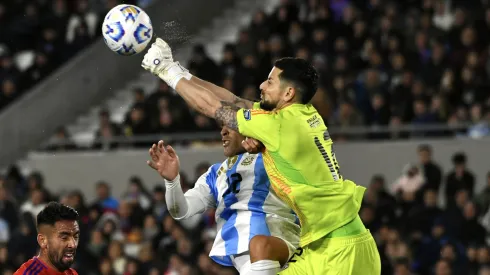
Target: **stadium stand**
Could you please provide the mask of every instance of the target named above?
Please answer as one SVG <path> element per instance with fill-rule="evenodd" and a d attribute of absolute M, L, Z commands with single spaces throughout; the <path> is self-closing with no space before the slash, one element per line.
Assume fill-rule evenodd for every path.
<path fill-rule="evenodd" d="M 322 81 L 319 94 L 312 100 L 333 130 L 337 130 L 355 126 L 368 126 L 372 129 L 385 126 L 411 125 L 416 128 L 439 123 L 450 126 L 469 125 L 458 131 L 443 131 L 421 132 L 418 136 L 451 136 L 463 134 L 478 137 L 488 134 L 488 59 L 489 40 L 485 36 L 490 24 L 490 11 L 481 1 L 406 1 L 402 3 L 382 1 L 283 1 L 280 7 L 270 14 L 259 11 L 254 15 L 250 24 L 238 32 L 236 42 L 224 44 L 220 60 L 215 60 L 217 46 L 195 45 L 187 67 L 198 76 L 224 86 L 239 95 L 251 99 L 258 98 L 258 86 L 268 73 L 273 60 L 280 56 L 291 55 L 302 57 L 312 61 L 320 72 Z M 119 116 L 113 125 L 116 129 L 110 134 L 141 135 L 212 129 L 211 122 L 204 117 L 190 113 L 162 82 L 156 90 L 148 91 L 134 90 L 133 107 L 127 111 L 137 114 L 144 114 L 141 120 L 132 120 L 128 114 L 123 119 Z M 408 133 L 368 135 L 369 138 L 406 138 Z M 342 138 L 352 138 L 344 134 Z"/>
<path fill-rule="evenodd" d="M 439 130 L 420 134 L 424 137 L 464 135 L 477 136 L 487 135 L 490 103 L 488 96 L 488 63 L 490 16 L 490 2 L 474 0 L 411 0 L 391 2 L 380 0 L 321 0 L 301 1 L 283 0 L 273 13 L 257 12 L 248 28 L 238 31 L 238 42 L 225 45 L 221 54 L 214 52 L 218 46 L 195 45 L 187 67 L 196 75 L 222 85 L 242 96 L 252 99 L 257 97 L 257 86 L 267 74 L 274 59 L 284 55 L 294 55 L 312 60 L 322 74 L 322 86 L 313 102 L 333 130 L 365 125 L 373 127 L 406 124 L 420 126 L 441 123 L 449 125 L 470 124 L 464 131 Z M 58 200 L 74 207 L 81 213 L 82 235 L 75 268 L 83 274 L 236 274 L 234 270 L 222 268 L 211 261 L 208 255 L 215 232 L 213 212 L 208 212 L 194 220 L 176 222 L 167 214 L 162 185 L 149 190 L 138 174 L 128 180 L 128 190 L 121 198 L 111 195 L 110 183 L 102 181 L 95 183 L 97 198 L 86 198 L 75 189 L 65 193 L 49 189 L 40 172 L 23 175 L 18 167 L 12 166 L 0 179 L 0 265 L 1 275 L 10 274 L 25 260 L 36 253 L 35 225 L 32 218 L 48 200 Z M 373 175 L 360 214 L 365 224 L 374 233 L 381 254 L 384 274 L 408 275 L 413 274 L 458 274 L 477 275 L 490 274 L 490 259 L 488 233 L 490 229 L 490 171 L 485 179 L 476 178 L 465 153 L 455 153 L 451 161 L 455 167 L 444 172 L 433 157 L 432 147 L 424 144 L 417 148 L 419 163 L 408 164 L 395 182 L 386 182 L 383 174 Z M 183 132 L 216 131 L 216 126 L 211 120 L 188 111 L 184 103 L 162 82 L 154 92 L 135 87 L 133 103 L 118 121 L 114 121 L 109 109 L 100 109 L 100 128 L 91 134 L 98 137 L 127 136 Z M 53 151 L 80 150 L 80 145 L 70 140 L 70 133 L 63 127 L 56 135 L 56 140 L 66 141 L 61 145 L 56 142 L 46 148 Z M 364 139 L 408 138 L 421 137 L 413 134 L 399 133 L 363 135 Z M 117 143 L 89 144 L 94 149 L 119 148 Z M 182 177 L 183 190 L 191 188 L 194 181 Z M 486 182 L 482 192 L 475 189 L 477 180 Z M 336 140 L 357 138 L 347 135 L 336 135 Z M 204 163 L 195 168 L 202 172 L 208 165 Z M 445 205 L 438 201 L 439 196 L 444 197 Z M 0 25 L 0 32 L 11 29 Z"/>
<path fill-rule="evenodd" d="M 61 65 L 69 60 L 84 48 L 88 46 L 100 36 L 100 29 L 101 20 L 109 9 L 122 1 L 93 1 L 85 0 L 73 1 L 59 0 L 49 1 L 1 1 L 0 6 L 0 92 L 0 110 L 17 99 Z M 123 2 L 136 4 L 137 1 L 130 1 Z"/>
<path fill-rule="evenodd" d="M 100 113 L 108 113 L 110 120 L 119 128 L 113 133 L 106 130 L 105 140 L 122 133 L 121 137 L 129 137 L 160 133 L 184 133 L 189 129 L 204 132 L 209 131 L 208 125 L 212 122 L 201 116 L 196 116 L 188 112 L 174 113 L 178 106 L 186 106 L 181 102 L 174 102 L 179 99 L 171 94 L 173 93 L 162 83 L 158 83 L 158 79 L 148 74 L 143 74 L 140 78 L 130 83 L 101 106 L 95 106 L 87 113 L 79 117 L 75 123 L 67 126 L 66 130 L 74 140 L 78 147 L 89 148 L 93 146 L 100 147 L 100 142 L 94 142 L 94 138 L 101 137 L 97 132 L 101 127 Z M 278 0 L 256 1 L 239 0 L 231 7 L 223 11 L 223 15 L 215 18 L 212 23 L 205 26 L 197 34 L 192 36 L 187 33 L 186 28 L 177 22 L 167 22 L 168 28 L 163 32 L 167 33 L 167 40 L 174 45 L 176 40 L 180 41 L 181 37 L 185 37 L 190 41 L 179 47 L 174 49 L 177 58 L 183 65 L 193 58 L 197 58 L 197 53 L 194 48 L 199 44 L 205 43 L 204 49 L 209 56 L 205 63 L 215 67 L 213 60 L 219 60 L 222 56 L 221 48 L 227 43 L 235 41 L 241 26 L 248 24 L 256 10 L 263 10 L 272 12 L 279 2 Z M 128 119 L 135 103 L 142 103 L 150 106 L 144 106 L 145 117 L 143 131 L 138 130 L 134 134 L 131 123 Z M 172 97 L 172 103 L 177 104 L 169 111 L 162 115 L 167 122 L 160 123 L 160 112 L 155 99 L 168 96 Z M 218 79 L 216 83 L 221 82 L 221 72 L 215 72 Z M 140 112 L 142 104 L 137 104 L 135 113 Z M 177 124 L 183 125 L 188 123 L 188 126 L 175 129 Z M 159 105 L 168 106 L 168 102 L 163 102 Z"/>

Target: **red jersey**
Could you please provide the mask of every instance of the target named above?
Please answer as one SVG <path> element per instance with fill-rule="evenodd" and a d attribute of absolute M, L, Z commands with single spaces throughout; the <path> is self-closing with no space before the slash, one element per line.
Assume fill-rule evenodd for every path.
<path fill-rule="evenodd" d="M 14 274 L 15 275 L 70 275 L 78 275 L 78 274 L 74 269 L 70 268 L 70 269 L 63 272 L 60 272 L 56 271 L 49 267 L 45 264 L 37 257 L 33 257 L 33 258 L 24 263 Z"/>

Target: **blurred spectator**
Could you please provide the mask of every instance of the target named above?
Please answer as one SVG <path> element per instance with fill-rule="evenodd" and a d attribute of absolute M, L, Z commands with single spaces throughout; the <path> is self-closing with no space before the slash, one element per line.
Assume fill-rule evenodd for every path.
<path fill-rule="evenodd" d="M 97 140 L 93 145 L 94 148 L 103 149 L 108 150 L 106 149 L 111 149 L 117 147 L 117 143 L 110 140 L 115 137 L 121 136 L 122 132 L 119 126 L 115 123 L 111 121 L 110 114 L 107 110 L 101 110 L 99 114 L 99 129 L 95 132 L 95 137 Z"/>
<path fill-rule="evenodd" d="M 108 211 L 111 212 L 117 211 L 119 204 L 118 200 L 117 200 L 111 196 L 110 192 L 110 188 L 108 183 L 102 181 L 97 183 L 96 188 L 96 194 L 97 198 L 93 204 L 99 207 L 104 212 Z"/>
<path fill-rule="evenodd" d="M 425 177 L 425 182 L 424 189 L 430 189 L 434 190 L 438 194 L 440 186 L 442 182 L 442 172 L 440 166 L 433 162 L 432 156 L 433 152 L 432 151 L 432 146 L 423 144 L 425 145 L 419 145 L 418 150 L 419 164 L 422 170 L 422 172 Z"/>
<path fill-rule="evenodd" d="M 157 220 L 158 222 L 162 222 L 164 217 L 168 214 L 168 212 L 165 199 L 165 189 L 161 186 L 156 186 L 153 190 L 152 211 L 152 213 Z"/>
<path fill-rule="evenodd" d="M 37 233 L 34 217 L 29 213 L 25 212 L 21 216 L 19 220 L 19 225 L 18 229 L 12 235 L 8 245 L 8 250 L 10 255 L 12 255 L 11 260 L 15 267 L 19 267 L 25 260 L 30 258 L 35 255 L 38 249 L 37 238 L 36 239 Z"/>
<path fill-rule="evenodd" d="M 391 188 L 393 193 L 405 198 L 415 198 L 416 192 L 419 191 L 425 182 L 424 177 L 418 167 L 412 164 L 407 164 L 404 168 L 401 176 L 392 184 Z"/>
<path fill-rule="evenodd" d="M 379 175 L 374 175 L 368 188 L 364 198 L 363 206 L 363 212 L 360 213 L 362 217 L 364 214 L 363 220 L 366 224 L 366 225 L 370 230 L 377 231 L 382 225 L 389 224 L 395 224 L 395 220 L 396 216 L 395 214 L 396 202 L 395 198 L 386 191 L 385 180 L 383 176 Z M 369 222 L 366 218 L 366 216 L 372 216 Z M 368 209 L 367 214 L 364 209 Z"/>
<path fill-rule="evenodd" d="M 53 138 L 50 141 L 46 148 L 49 151 L 68 151 L 77 149 L 77 146 L 70 136 L 66 129 L 64 127 L 60 127 Z"/>
<path fill-rule="evenodd" d="M 466 155 L 463 153 L 457 153 L 453 156 L 452 160 L 454 167 L 453 171 L 448 174 L 446 178 L 446 187 L 445 192 L 447 205 L 450 206 L 455 204 L 454 198 L 457 191 L 462 189 L 467 191 L 470 198 L 473 196 L 475 182 L 475 178 L 472 172 L 468 171 L 466 166 L 467 162 Z"/>
<path fill-rule="evenodd" d="M 419 235 L 426 235 L 430 234 L 433 222 L 438 219 L 442 217 L 443 211 L 438 206 L 438 200 L 436 191 L 431 189 L 427 189 L 424 194 L 423 204 L 417 205 L 412 208 L 408 214 L 408 219 L 405 224 L 409 229 L 408 231 Z"/>
<path fill-rule="evenodd" d="M 33 64 L 24 72 L 24 78 L 22 82 L 24 86 L 23 89 L 29 89 L 42 80 L 52 72 L 53 67 L 46 55 L 42 52 L 36 52 L 35 60 Z"/>
<path fill-rule="evenodd" d="M 145 112 L 145 106 L 141 103 L 137 103 L 132 108 L 129 115 L 126 120 L 125 125 L 126 125 L 125 130 L 126 136 L 142 135 L 150 133 L 151 131 L 148 124 L 147 115 Z"/>
<path fill-rule="evenodd" d="M 333 126 L 341 127 L 358 126 L 362 123 L 362 119 L 361 116 L 350 102 L 344 101 L 346 102 L 341 103 L 341 104 L 329 124 Z"/>
<path fill-rule="evenodd" d="M 222 78 L 221 74 L 218 67 L 214 61 L 210 59 L 206 53 L 204 46 L 199 44 L 199 45 L 194 46 L 193 54 L 190 62 L 188 68 L 192 74 L 196 75 L 204 80 L 209 81 L 213 83 L 220 83 Z"/>
<path fill-rule="evenodd" d="M 30 191 L 30 199 L 26 201 L 21 205 L 20 209 L 22 213 L 29 213 L 33 217 L 37 217 L 37 213 L 38 215 L 46 205 L 43 191 L 40 189 L 34 189 Z"/>
<path fill-rule="evenodd" d="M 123 274 L 126 266 L 127 260 L 124 256 L 123 251 L 123 243 L 119 241 L 115 240 L 110 242 L 107 255 L 112 263 L 112 269 L 114 270 L 115 274 Z"/>
<path fill-rule="evenodd" d="M 0 183 L 0 219 L 2 219 L 6 222 L 8 227 L 8 231 L 11 233 L 17 228 L 18 218 L 18 212 L 16 206 L 12 200 L 12 197 L 4 185 L 6 183 L 2 183 L 1 185 Z M 0 180 L 1 183 L 3 181 L 1 180 Z"/>
<path fill-rule="evenodd" d="M 140 87 L 136 87 L 132 89 L 133 95 L 133 101 L 132 106 L 128 112 L 126 113 L 125 118 L 126 121 L 131 119 L 131 110 L 135 108 L 135 107 L 142 106 L 145 108 L 143 109 L 147 109 L 145 105 L 145 91 Z"/>
<path fill-rule="evenodd" d="M 6 106 L 19 96 L 19 95 L 16 84 L 10 79 L 4 79 L 2 83 L 1 88 L 2 93 L 0 95 L 0 108 L 2 108 Z"/>
<path fill-rule="evenodd" d="M 477 219 L 478 215 L 476 207 L 474 203 L 470 202 L 464 206 L 463 215 L 464 219 L 461 228 L 460 234 L 457 238 L 465 245 L 481 245 L 485 243 L 486 232 L 484 228 Z"/>
<path fill-rule="evenodd" d="M 486 180 L 486 184 L 484 188 L 479 194 L 475 196 L 475 202 L 477 205 L 481 213 L 485 213 L 489 210 L 490 204 L 490 172 L 488 172 L 487 175 Z"/>
<path fill-rule="evenodd" d="M 209 118 L 201 114 L 197 114 L 194 119 L 194 122 L 196 126 L 195 132 L 201 131 L 205 131 L 208 132 L 216 131 L 219 129 L 217 123 Z"/>
<path fill-rule="evenodd" d="M 89 209 L 86 205 L 85 199 L 83 195 L 80 191 L 76 190 L 71 192 L 68 195 L 68 200 L 66 204 L 77 210 L 78 213 L 83 222 L 86 222 L 87 217 L 89 213 Z"/>
<path fill-rule="evenodd" d="M 151 205 L 151 197 L 149 193 L 144 186 L 140 178 L 136 176 L 134 176 L 130 178 L 128 189 L 123 197 L 123 200 L 125 200 L 133 204 L 134 205 L 138 205 L 145 211 L 149 209 Z"/>

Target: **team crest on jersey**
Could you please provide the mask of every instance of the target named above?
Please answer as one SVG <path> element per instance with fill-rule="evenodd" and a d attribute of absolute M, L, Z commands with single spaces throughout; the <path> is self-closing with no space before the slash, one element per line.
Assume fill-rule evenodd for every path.
<path fill-rule="evenodd" d="M 241 163 L 242 166 L 246 166 L 250 165 L 253 161 L 254 160 L 254 156 L 249 156 L 245 158 Z"/>
<path fill-rule="evenodd" d="M 228 170 L 232 168 L 237 161 L 238 160 L 238 156 L 234 156 L 227 159 L 229 160 L 227 162 Z"/>

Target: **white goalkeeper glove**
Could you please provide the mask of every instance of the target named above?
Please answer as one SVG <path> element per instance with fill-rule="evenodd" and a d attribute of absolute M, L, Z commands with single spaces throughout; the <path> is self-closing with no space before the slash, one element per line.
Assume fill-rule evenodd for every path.
<path fill-rule="evenodd" d="M 187 69 L 181 66 L 179 62 L 174 62 L 171 49 L 169 45 L 165 41 L 160 38 L 157 38 L 143 58 L 142 64 L 141 66 L 146 70 L 157 76 L 164 81 L 171 87 L 174 89 L 181 78 L 185 78 L 188 80 L 190 80 L 192 76 Z"/>

